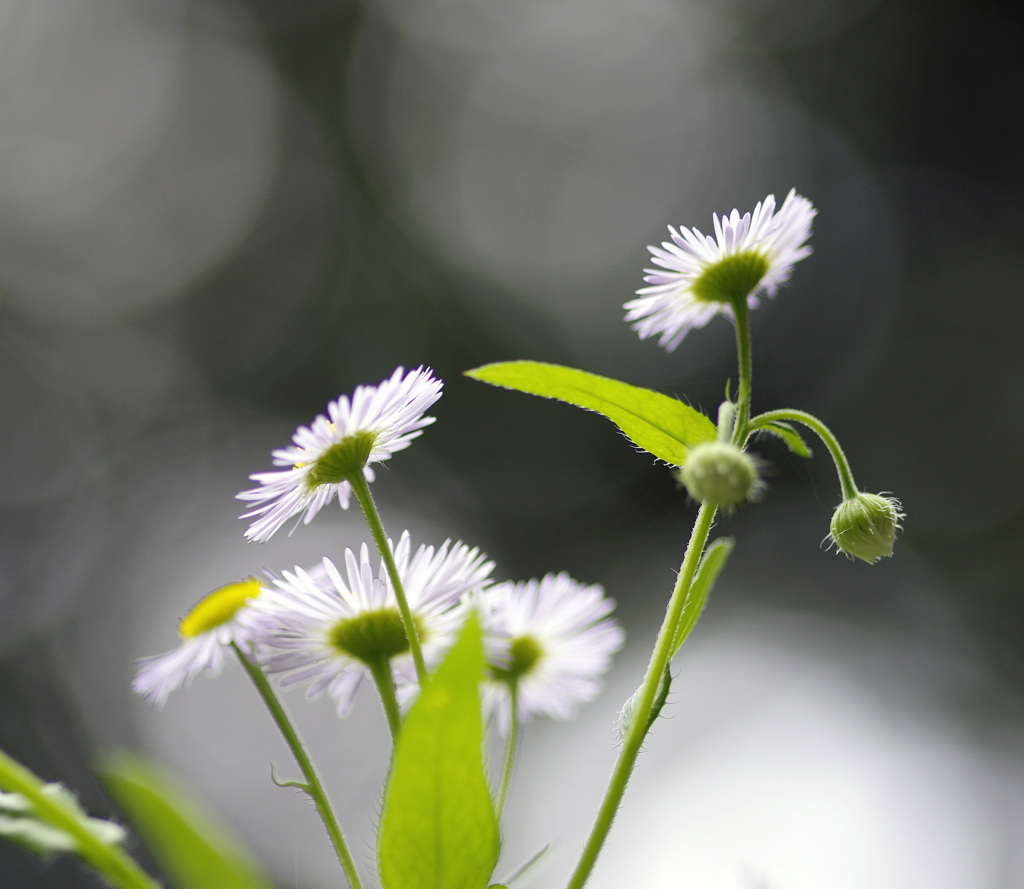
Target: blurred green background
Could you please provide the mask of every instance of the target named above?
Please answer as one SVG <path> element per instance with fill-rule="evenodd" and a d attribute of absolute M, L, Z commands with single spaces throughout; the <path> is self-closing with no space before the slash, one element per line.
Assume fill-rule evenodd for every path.
<path fill-rule="evenodd" d="M 496 558 L 498 577 L 524 578 L 559 569 L 606 586 L 631 637 L 606 696 L 580 723 L 532 727 L 510 807 L 503 874 L 555 835 L 551 864 L 531 885 L 558 885 L 580 842 L 614 750 L 614 713 L 637 683 L 695 512 L 668 474 L 594 415 L 470 382 L 460 372 L 491 360 L 527 358 L 570 364 L 681 396 L 713 415 L 736 365 L 731 327 L 719 318 L 670 356 L 626 328 L 622 312 L 667 224 L 710 228 L 711 216 L 796 188 L 818 207 L 812 257 L 797 266 L 791 285 L 753 314 L 755 410 L 789 406 L 816 412 L 841 438 L 861 488 L 898 494 L 909 516 L 894 559 L 873 567 L 841 561 L 820 546 L 840 491 L 824 449 L 808 464 L 767 440 L 756 447 L 771 466 L 767 499 L 718 523 L 740 542 L 703 622 L 680 659 L 671 712 L 650 741 L 600 886 L 622 885 L 639 856 L 646 886 L 1008 888 L 1024 885 L 1024 600 L 1024 489 L 1021 330 L 1024 325 L 1024 28 L 1001 4 L 958 0 L 385 0 L 360 4 L 329 0 L 1 0 L 0 38 L 0 745 L 49 779 L 67 781 L 97 815 L 112 811 L 90 770 L 98 753 L 122 745 L 170 763 L 245 838 L 284 888 L 340 885 L 311 808 L 269 782 L 269 761 L 285 772 L 289 763 L 240 676 L 201 680 L 154 712 L 129 692 L 134 659 L 173 647 L 176 618 L 209 589 L 253 572 L 307 563 L 364 539 L 356 518 L 336 510 L 261 547 L 244 543 L 234 495 L 331 397 L 423 363 L 447 381 L 433 428 L 380 472 L 374 490 L 393 535 L 408 526 L 427 543 L 459 536 Z M 369 695 L 343 724 L 326 701 L 306 706 L 297 693 L 285 698 L 314 744 L 364 861 L 371 860 L 385 730 Z M 39 862 L 0 846 L 0 886 L 59 888 L 98 885 L 74 861 Z"/>

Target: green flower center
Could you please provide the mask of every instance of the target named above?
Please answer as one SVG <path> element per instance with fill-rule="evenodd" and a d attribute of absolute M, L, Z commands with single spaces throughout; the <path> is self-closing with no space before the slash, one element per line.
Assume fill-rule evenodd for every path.
<path fill-rule="evenodd" d="M 544 651 L 540 644 L 533 638 L 529 636 L 521 636 L 512 638 L 510 649 L 510 660 L 507 666 L 501 667 L 491 666 L 492 674 L 496 679 L 508 682 L 514 681 L 529 673 L 543 656 Z"/>
<path fill-rule="evenodd" d="M 382 608 L 372 611 L 365 611 L 336 623 L 329 633 L 329 643 L 340 652 L 369 664 L 377 664 L 409 651 L 409 644 L 400 614 L 396 608 Z M 425 638 L 423 628 L 414 614 L 417 633 L 421 641 Z"/>
<path fill-rule="evenodd" d="M 366 465 L 377 438 L 377 434 L 371 431 L 363 431 L 346 437 L 326 450 L 316 461 L 306 478 L 307 487 L 312 490 L 323 485 L 334 485 L 350 480 L 361 472 Z"/>
<path fill-rule="evenodd" d="M 260 594 L 260 583 L 253 577 L 245 580 L 228 584 L 210 593 L 198 602 L 179 623 L 179 633 L 184 639 L 192 638 L 211 630 L 231 620 L 240 609 L 249 601 Z"/>
<path fill-rule="evenodd" d="M 755 251 L 747 251 L 726 257 L 705 269 L 691 286 L 691 292 L 696 299 L 707 302 L 733 303 L 739 300 L 744 300 L 753 292 L 770 268 L 768 257 Z"/>

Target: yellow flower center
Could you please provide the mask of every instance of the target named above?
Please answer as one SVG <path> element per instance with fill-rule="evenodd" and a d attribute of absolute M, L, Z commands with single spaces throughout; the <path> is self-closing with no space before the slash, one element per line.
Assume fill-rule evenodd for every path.
<path fill-rule="evenodd" d="M 249 601 L 260 594 L 260 583 L 252 577 L 228 584 L 213 591 L 198 602 L 179 623 L 179 633 L 184 639 L 192 638 L 209 631 L 231 620 L 240 609 Z"/>

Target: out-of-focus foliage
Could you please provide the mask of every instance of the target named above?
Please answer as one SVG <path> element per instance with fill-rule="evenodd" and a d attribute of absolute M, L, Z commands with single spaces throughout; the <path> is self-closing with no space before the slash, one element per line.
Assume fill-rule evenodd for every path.
<path fill-rule="evenodd" d="M 103 781 L 170 881 L 178 889 L 271 889 L 271 885 L 251 858 L 223 826 L 196 801 L 187 797 L 180 786 L 154 765 L 136 756 L 120 753 L 107 759 L 103 768 Z"/>

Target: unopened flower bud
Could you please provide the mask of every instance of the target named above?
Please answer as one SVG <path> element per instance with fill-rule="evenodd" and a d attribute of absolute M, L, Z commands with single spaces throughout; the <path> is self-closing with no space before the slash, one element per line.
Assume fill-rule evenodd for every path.
<path fill-rule="evenodd" d="M 696 445 L 688 453 L 685 465 L 678 471 L 677 476 L 694 499 L 719 508 L 731 509 L 748 499 L 756 497 L 763 486 L 759 477 L 757 464 L 754 458 L 730 442 L 713 441 Z"/>
<path fill-rule="evenodd" d="M 901 528 L 900 521 L 904 516 L 898 500 L 882 495 L 859 493 L 838 505 L 831 521 L 830 535 L 837 548 L 852 558 L 856 557 L 872 564 L 882 557 L 892 555 L 896 531 Z"/>

